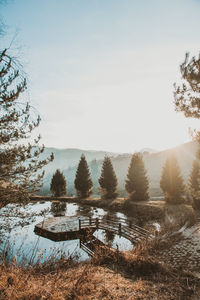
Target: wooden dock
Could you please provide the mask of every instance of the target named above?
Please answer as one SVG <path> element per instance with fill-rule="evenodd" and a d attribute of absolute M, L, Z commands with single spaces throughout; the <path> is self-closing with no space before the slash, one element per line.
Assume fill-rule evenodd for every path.
<path fill-rule="evenodd" d="M 34 230 L 36 234 L 37 234 L 55 241 L 62 241 L 75 239 L 79 239 L 82 237 L 90 234 L 91 235 L 98 229 L 109 231 L 114 234 L 117 234 L 127 239 L 132 243 L 135 244 L 145 239 L 153 238 L 155 236 L 148 231 L 132 223 L 132 222 L 122 218 L 100 217 L 102 218 L 80 217 L 82 218 L 74 217 L 69 217 L 66 216 L 62 217 L 52 217 L 45 220 L 36 225 Z"/>
<path fill-rule="evenodd" d="M 80 225 L 81 219 L 74 217 L 60 216 L 62 217 L 53 217 L 46 219 L 43 221 L 35 225 L 35 227 L 34 232 L 39 235 L 50 239 L 54 241 L 64 241 L 69 240 L 78 239 L 82 236 L 92 233 L 96 230 L 96 228 L 88 227 L 81 228 Z"/>

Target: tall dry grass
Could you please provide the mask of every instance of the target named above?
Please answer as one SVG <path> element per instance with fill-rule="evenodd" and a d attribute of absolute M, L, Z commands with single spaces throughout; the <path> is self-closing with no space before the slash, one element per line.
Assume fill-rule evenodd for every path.
<path fill-rule="evenodd" d="M 177 242 L 167 237 L 168 229 L 164 228 L 156 237 L 150 241 L 144 241 L 136 246 L 132 251 L 126 252 L 115 251 L 106 247 L 96 247 L 94 255 L 91 260 L 83 262 L 77 262 L 76 258 L 72 256 L 68 258 L 62 254 L 58 260 L 58 256 L 52 255 L 48 260 L 43 263 L 39 260 L 33 265 L 33 260 L 28 264 L 17 264 L 16 260 L 9 260 L 9 256 L 5 257 L 5 252 L 1 259 L 0 268 L 0 300 L 9 299 L 14 300 L 18 299 L 22 300 L 26 300 L 30 299 L 35 300 L 43 299 L 54 300 L 65 300 L 80 299 L 78 300 L 102 299 L 106 300 L 113 299 L 127 299 L 131 300 L 148 299 L 159 300 L 180 299 L 187 300 L 200 299 L 200 284 L 199 279 L 195 278 L 193 274 L 179 270 L 158 260 L 156 256 L 157 251 L 162 251 L 163 248 L 170 247 L 170 243 Z"/>
<path fill-rule="evenodd" d="M 72 259 L 61 258 L 56 262 L 50 260 L 43 264 L 37 264 L 27 267 L 18 266 L 14 261 L 9 263 L 2 262 L 0 266 L 0 299 L 25 299 L 47 299 L 51 300 L 56 299 L 64 300 L 79 299 L 83 300 L 98 299 L 138 299 L 164 299 L 192 299 L 199 287 L 199 282 L 190 274 L 181 273 L 174 269 L 159 262 L 145 251 L 145 243 L 136 248 L 135 252 L 122 252 L 109 250 L 103 247 L 97 248 L 94 256 L 90 261 L 78 263 Z"/>

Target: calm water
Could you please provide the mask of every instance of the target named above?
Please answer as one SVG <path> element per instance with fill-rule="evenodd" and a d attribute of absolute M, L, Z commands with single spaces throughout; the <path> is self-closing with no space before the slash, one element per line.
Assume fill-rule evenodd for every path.
<path fill-rule="evenodd" d="M 84 216 L 99 217 L 109 215 L 109 216 L 126 218 L 125 214 L 105 211 L 104 209 L 85 206 L 80 206 L 75 203 L 53 203 L 49 201 L 43 203 L 39 202 L 35 203 L 30 203 L 24 207 L 22 207 L 15 205 L 10 205 L 0 210 L 0 227 L 1 249 L 3 249 L 5 254 L 7 252 L 9 257 L 15 258 L 18 262 L 23 261 L 35 263 L 38 259 L 42 262 L 48 259 L 51 255 L 58 257 L 64 253 L 67 257 L 72 256 L 76 256 L 78 260 L 85 260 L 90 257 L 79 246 L 80 242 L 79 239 L 61 242 L 55 242 L 43 237 L 38 236 L 34 232 L 34 225 L 49 217 L 62 215 L 65 216 Z M 110 245 L 114 248 L 119 247 L 119 250 L 128 250 L 132 249 L 132 244 L 124 238 L 117 235 L 107 234 L 101 230 L 96 230 L 94 234 L 97 238 L 105 243 Z"/>

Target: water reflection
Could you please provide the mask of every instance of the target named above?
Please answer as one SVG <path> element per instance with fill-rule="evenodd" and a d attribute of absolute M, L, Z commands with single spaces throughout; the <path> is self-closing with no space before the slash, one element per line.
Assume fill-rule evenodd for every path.
<path fill-rule="evenodd" d="M 87 205 L 85 206 L 78 206 L 77 213 L 76 211 L 77 216 L 83 216 L 92 217 L 93 215 L 93 210 L 91 206 L 87 206 Z"/>
<path fill-rule="evenodd" d="M 104 236 L 105 242 L 109 247 L 112 247 L 114 241 L 115 235 L 112 231 L 108 229 L 109 230 L 105 230 Z M 114 221 L 116 219 L 117 215 L 116 215 L 117 213 L 116 212 L 108 211 L 107 212 L 103 217 L 104 222 L 106 222 L 108 220 L 112 220 Z"/>
<path fill-rule="evenodd" d="M 106 244 L 110 247 L 112 247 L 114 241 L 115 235 L 114 233 L 109 230 L 105 230 L 105 240 Z"/>
<path fill-rule="evenodd" d="M 75 255 L 79 257 L 79 260 L 84 260 L 89 258 L 88 254 L 81 249 L 79 239 L 61 242 L 54 242 L 46 238 L 37 236 L 34 232 L 34 228 L 37 223 L 41 222 L 45 219 L 54 216 L 80 216 L 96 218 L 96 217 L 111 218 L 121 217 L 126 218 L 124 214 L 112 212 L 109 212 L 101 208 L 96 208 L 88 206 L 81 206 L 76 203 L 54 202 L 48 201 L 43 203 L 38 202 L 30 203 L 26 206 L 17 208 L 20 212 L 20 216 L 16 216 L 15 212 L 17 205 L 12 205 L 12 210 L 10 206 L 2 208 L 0 211 L 0 234 L 2 238 L 1 228 L 4 228 L 4 237 L 0 245 L 0 249 L 7 249 L 12 257 L 16 256 L 18 262 L 23 259 L 29 260 L 31 259 L 34 263 L 40 258 L 41 262 L 46 260 L 53 253 L 59 255 L 58 253 L 64 252 L 67 256 L 71 256 Z M 132 244 L 125 239 L 108 231 L 99 230 L 95 230 L 94 237 L 104 243 L 115 248 L 118 246 L 120 250 L 127 250 L 132 248 Z M 13 226 L 8 227 L 8 223 Z M 14 214 L 10 214 L 11 210 Z"/>
<path fill-rule="evenodd" d="M 51 211 L 53 216 L 56 217 L 61 216 L 65 216 L 66 212 L 66 202 L 56 201 L 52 201 L 51 206 Z"/>

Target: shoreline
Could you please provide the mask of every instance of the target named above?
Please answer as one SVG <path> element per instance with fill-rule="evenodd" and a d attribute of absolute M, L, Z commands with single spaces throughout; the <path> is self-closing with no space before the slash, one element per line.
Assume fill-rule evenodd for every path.
<path fill-rule="evenodd" d="M 117 198 L 113 200 L 110 200 L 98 198 L 88 198 L 82 199 L 78 197 L 63 197 L 45 196 L 35 195 L 30 197 L 30 201 L 52 201 L 71 202 L 78 203 L 76 204 L 91 206 L 101 208 L 112 211 L 125 213 L 130 216 L 135 217 L 139 217 L 144 218 L 148 220 L 153 220 L 151 219 L 159 220 L 163 218 L 164 216 L 165 205 L 165 201 L 161 200 L 153 200 L 136 202 L 130 201 L 126 198 Z"/>

